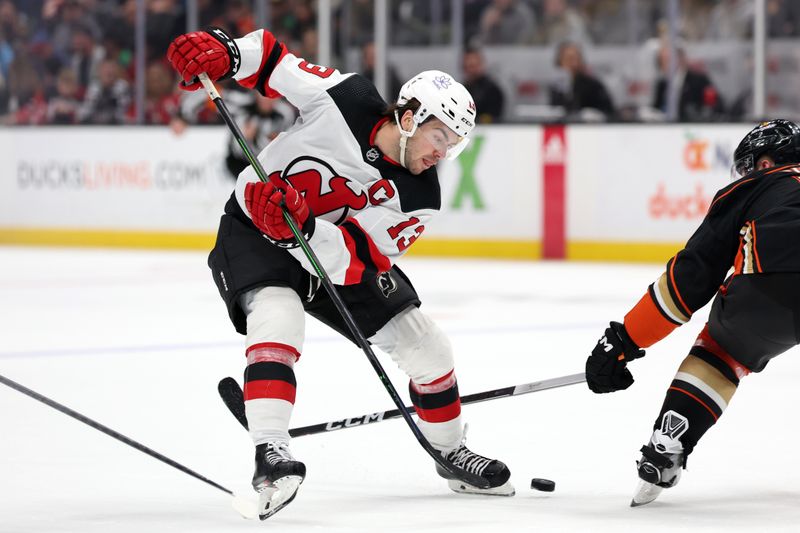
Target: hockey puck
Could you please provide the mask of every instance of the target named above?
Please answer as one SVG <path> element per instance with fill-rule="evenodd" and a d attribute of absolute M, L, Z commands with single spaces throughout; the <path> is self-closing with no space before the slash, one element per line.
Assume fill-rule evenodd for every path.
<path fill-rule="evenodd" d="M 531 481 L 531 488 L 537 490 L 547 492 L 553 492 L 555 488 L 555 482 L 551 480 L 542 478 L 533 478 Z"/>

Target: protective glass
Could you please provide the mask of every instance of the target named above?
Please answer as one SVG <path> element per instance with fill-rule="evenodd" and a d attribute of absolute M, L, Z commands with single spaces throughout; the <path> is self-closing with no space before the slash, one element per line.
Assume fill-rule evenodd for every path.
<path fill-rule="evenodd" d="M 438 153 L 443 154 L 443 158 L 447 160 L 453 160 L 463 151 L 469 142 L 469 138 L 456 135 L 452 130 L 439 121 L 437 123 L 432 123 L 421 125 L 418 130 L 431 144 Z"/>
<path fill-rule="evenodd" d="M 731 181 L 735 181 L 745 176 L 754 170 L 754 159 L 752 154 L 749 154 L 735 161 L 731 167 L 730 172 L 730 177 Z"/>

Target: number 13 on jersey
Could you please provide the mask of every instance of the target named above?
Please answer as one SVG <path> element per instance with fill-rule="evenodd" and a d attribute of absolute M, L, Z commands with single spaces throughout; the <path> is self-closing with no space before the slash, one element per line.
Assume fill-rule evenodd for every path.
<path fill-rule="evenodd" d="M 399 239 L 397 243 L 398 249 L 401 252 L 407 249 L 423 232 L 425 228 L 425 225 L 420 225 L 414 228 L 414 235 L 407 237 L 401 237 L 400 234 L 406 229 L 419 223 L 421 221 L 416 217 L 411 217 L 411 218 L 387 229 L 388 233 L 393 240 Z"/>

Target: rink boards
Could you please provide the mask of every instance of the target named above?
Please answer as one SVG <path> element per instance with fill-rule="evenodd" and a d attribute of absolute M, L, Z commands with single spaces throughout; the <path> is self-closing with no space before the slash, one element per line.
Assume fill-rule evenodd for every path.
<path fill-rule="evenodd" d="M 442 211 L 410 251 L 416 255 L 661 261 L 677 251 L 701 220 L 716 190 L 727 184 L 731 154 L 750 124 L 720 125 L 607 125 L 479 126 L 469 146 L 457 161 L 441 163 Z M 114 246 L 154 248 L 210 248 L 223 205 L 234 184 L 223 166 L 228 131 L 221 127 L 193 128 L 179 137 L 166 128 L 41 127 L 0 130 L 0 155 L 5 179 L 0 180 L 0 243 Z"/>

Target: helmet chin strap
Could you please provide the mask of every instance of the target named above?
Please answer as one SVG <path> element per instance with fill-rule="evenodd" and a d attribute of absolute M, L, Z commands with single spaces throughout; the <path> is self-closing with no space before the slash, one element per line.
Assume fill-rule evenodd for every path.
<path fill-rule="evenodd" d="M 413 125 L 410 131 L 404 130 L 401 125 L 397 110 L 395 110 L 394 114 L 397 127 L 400 134 L 399 146 L 400 150 L 400 159 L 399 163 L 405 168 L 407 168 L 405 160 L 405 155 L 408 138 L 413 137 L 418 125 L 416 121 L 413 121 Z"/>

